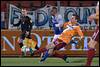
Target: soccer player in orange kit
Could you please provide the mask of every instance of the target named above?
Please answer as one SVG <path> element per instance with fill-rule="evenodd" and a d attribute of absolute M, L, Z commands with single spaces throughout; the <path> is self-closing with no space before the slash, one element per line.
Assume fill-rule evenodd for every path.
<path fill-rule="evenodd" d="M 46 46 L 46 49 L 48 50 L 45 50 L 46 52 L 42 59 L 39 61 L 41 62 L 45 61 L 46 58 L 51 55 L 55 57 L 57 57 L 62 58 L 66 63 L 67 55 L 65 54 L 60 54 L 54 51 L 57 50 L 61 49 L 61 48 L 66 46 L 67 45 L 71 42 L 73 36 L 77 36 L 78 34 L 82 39 L 84 37 L 79 25 L 77 23 L 77 19 L 78 21 L 77 15 L 73 14 L 72 19 L 71 17 L 71 21 L 67 22 L 71 24 L 66 24 L 68 23 L 64 24 L 65 28 L 66 28 L 54 42 L 49 45 Z M 42 50 L 39 51 L 42 52 Z M 67 25 L 67 29 L 66 27 Z M 44 51 L 44 50 L 43 49 L 43 51 Z"/>

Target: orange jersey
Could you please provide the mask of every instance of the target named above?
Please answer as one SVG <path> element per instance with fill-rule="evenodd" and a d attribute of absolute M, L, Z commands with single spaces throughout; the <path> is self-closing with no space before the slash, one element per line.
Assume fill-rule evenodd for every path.
<path fill-rule="evenodd" d="M 80 26 L 76 26 L 72 29 L 74 30 L 69 30 L 65 29 L 58 38 L 59 39 L 66 43 L 67 44 L 71 42 L 69 41 L 71 41 L 73 36 L 78 35 L 82 37 L 83 37 L 83 34 L 80 28 Z"/>
<path fill-rule="evenodd" d="M 78 23 L 76 22 L 72 22 L 68 21 L 70 22 L 66 22 L 63 24 L 63 28 L 66 29 L 69 24 L 71 26 Z"/>
<path fill-rule="evenodd" d="M 66 22 L 63 24 L 63 28 L 66 28 L 67 26 L 68 25 L 72 25 L 71 22 Z"/>

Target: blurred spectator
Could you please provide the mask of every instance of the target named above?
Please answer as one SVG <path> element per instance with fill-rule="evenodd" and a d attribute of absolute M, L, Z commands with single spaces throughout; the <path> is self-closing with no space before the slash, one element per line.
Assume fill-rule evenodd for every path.
<path fill-rule="evenodd" d="M 3 12 L 1 12 L 1 29 L 5 29 L 5 13 Z"/>

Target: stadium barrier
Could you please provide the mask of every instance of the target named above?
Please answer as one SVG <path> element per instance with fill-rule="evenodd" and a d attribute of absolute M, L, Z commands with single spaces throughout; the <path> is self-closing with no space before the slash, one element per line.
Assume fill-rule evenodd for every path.
<path fill-rule="evenodd" d="M 19 50 L 19 46 L 17 42 L 17 40 L 21 33 L 21 31 L 17 30 L 1 30 L 1 56 L 19 56 L 20 55 Z M 92 35 L 94 31 L 92 30 L 88 31 L 83 31 L 83 32 L 85 36 L 85 38 L 81 40 L 80 41 L 78 37 L 78 44 L 77 45 L 73 44 L 66 45 L 66 47 L 65 47 L 61 49 L 60 49 L 59 53 L 63 53 L 63 52 L 69 56 L 86 56 L 87 51 L 86 53 L 87 49 L 88 51 L 88 44 L 87 46 L 88 41 L 92 38 L 90 36 Z M 54 34 L 52 30 L 33 30 L 32 33 L 32 39 L 36 41 L 37 41 L 37 43 L 38 47 L 42 48 L 46 46 L 47 44 L 51 42 Z M 96 45 L 96 49 L 95 47 L 96 52 L 95 56 L 99 56 L 99 45 Z"/>

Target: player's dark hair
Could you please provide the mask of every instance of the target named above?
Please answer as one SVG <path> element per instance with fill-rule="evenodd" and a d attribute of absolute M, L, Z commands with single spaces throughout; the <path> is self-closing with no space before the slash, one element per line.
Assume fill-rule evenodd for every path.
<path fill-rule="evenodd" d="M 74 14 L 72 15 L 76 17 L 74 18 L 78 21 L 80 21 L 80 17 L 76 14 Z"/>
<path fill-rule="evenodd" d="M 52 9 L 56 9 L 56 10 L 58 9 L 54 6 L 53 8 L 52 6 Z"/>
<path fill-rule="evenodd" d="M 51 11 L 54 10 L 58 11 L 57 10 L 57 7 L 54 6 L 54 8 L 53 6 Z"/>

